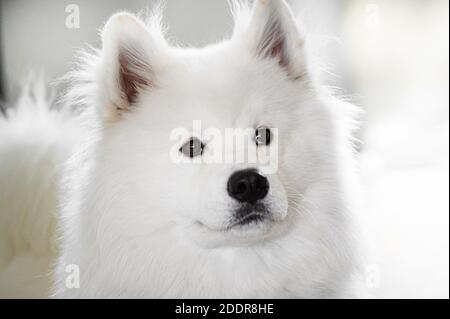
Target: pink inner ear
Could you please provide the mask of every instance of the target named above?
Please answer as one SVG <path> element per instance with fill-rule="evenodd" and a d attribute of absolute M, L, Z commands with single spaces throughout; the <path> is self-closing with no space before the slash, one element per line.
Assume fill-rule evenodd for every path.
<path fill-rule="evenodd" d="M 277 59 L 281 67 L 288 69 L 289 65 L 289 58 L 288 56 L 286 39 L 281 25 L 279 21 L 275 21 L 268 24 L 265 29 L 263 33 L 263 37 L 261 42 L 260 51 L 262 55 L 267 58 Z"/>
<path fill-rule="evenodd" d="M 287 69 L 289 66 L 289 61 L 286 50 L 285 45 L 285 38 L 281 38 L 276 40 L 276 41 L 272 46 L 270 50 L 270 57 L 277 59 L 278 59 L 279 63 L 280 66 Z"/>
<path fill-rule="evenodd" d="M 119 52 L 118 60 L 120 69 L 119 74 L 120 88 L 124 98 L 128 104 L 128 106 L 136 102 L 139 94 L 139 90 L 145 87 L 152 87 L 151 77 L 152 71 L 150 65 L 144 62 L 145 58 L 127 48 L 122 48 Z"/>

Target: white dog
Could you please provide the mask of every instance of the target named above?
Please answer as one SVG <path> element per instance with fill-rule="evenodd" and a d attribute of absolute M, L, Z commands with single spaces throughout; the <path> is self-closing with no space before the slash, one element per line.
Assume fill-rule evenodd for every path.
<path fill-rule="evenodd" d="M 98 297 L 207 298 L 334 298 L 358 296 L 359 278 L 357 240 L 352 222 L 354 169 L 351 137 L 353 126 L 353 107 L 335 98 L 317 81 L 314 68 L 309 61 L 306 38 L 284 0 L 257 0 L 252 6 L 234 1 L 235 29 L 229 40 L 199 49 L 171 47 L 165 40 L 156 14 L 145 23 L 128 13 L 115 14 L 102 31 L 103 48 L 84 57 L 81 67 L 70 75 L 72 87 L 67 97 L 67 102 L 84 110 L 77 120 L 82 122 L 77 138 L 81 143 L 64 167 L 60 193 L 62 197 L 57 231 L 59 254 L 54 271 L 54 296 L 61 298 Z M 265 153 L 276 154 L 276 168 L 268 173 L 260 162 L 238 161 L 220 163 L 211 161 L 219 149 L 237 154 L 255 154 L 258 161 Z M 207 127 L 223 132 L 230 128 L 251 129 L 252 135 L 241 135 L 247 143 L 238 149 L 230 139 L 209 138 L 205 132 Z M 50 247 L 53 230 L 34 235 L 46 239 L 43 247 Z M 173 139 L 173 132 L 182 128 L 191 134 Z M 9 219 L 8 201 L 2 208 L 2 219 Z M 16 196 L 27 196 L 23 189 L 15 189 Z M 195 128 L 197 121 L 201 121 L 201 129 Z M 55 147 L 66 140 L 59 139 Z"/>

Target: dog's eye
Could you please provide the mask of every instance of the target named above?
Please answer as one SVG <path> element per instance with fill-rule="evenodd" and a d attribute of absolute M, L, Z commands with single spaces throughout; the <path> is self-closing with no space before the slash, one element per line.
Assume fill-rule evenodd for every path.
<path fill-rule="evenodd" d="M 193 158 L 202 154 L 204 146 L 202 142 L 197 138 L 192 137 L 189 141 L 184 144 L 179 150 L 182 153 L 186 156 Z"/>
<path fill-rule="evenodd" d="M 269 128 L 265 127 L 258 127 L 255 132 L 255 141 L 257 145 L 269 145 L 271 140 L 271 132 Z"/>

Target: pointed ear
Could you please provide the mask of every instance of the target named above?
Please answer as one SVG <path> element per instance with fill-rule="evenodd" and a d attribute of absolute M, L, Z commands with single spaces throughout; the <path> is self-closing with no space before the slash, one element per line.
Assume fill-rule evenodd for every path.
<path fill-rule="evenodd" d="M 291 10 L 284 0 L 256 0 L 249 17 L 249 21 L 246 32 L 247 41 L 251 44 L 251 50 L 259 57 L 265 59 L 273 59 L 277 61 L 280 67 L 286 70 L 289 75 L 293 80 L 297 80 L 303 77 L 306 71 L 306 65 L 304 49 L 304 44 L 305 36 L 301 31 Z"/>
<path fill-rule="evenodd" d="M 123 13 L 119 13 L 110 18 L 105 27 L 102 33 L 102 60 L 101 73 L 98 80 L 102 82 L 101 86 L 104 90 L 104 101 L 106 109 L 106 115 L 113 118 L 122 112 L 129 110 L 131 106 L 136 103 L 142 90 L 155 88 L 156 83 L 155 72 L 157 44 L 157 40 L 146 27 L 144 24 L 131 14 Z"/>

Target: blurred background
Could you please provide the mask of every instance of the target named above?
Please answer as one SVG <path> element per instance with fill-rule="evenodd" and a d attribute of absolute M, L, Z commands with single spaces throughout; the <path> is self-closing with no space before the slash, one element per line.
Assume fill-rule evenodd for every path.
<path fill-rule="evenodd" d="M 310 33 L 309 45 L 326 72 L 325 80 L 330 85 L 340 88 L 342 93 L 364 109 L 363 124 L 359 137 L 361 141 L 361 173 L 365 206 L 360 213 L 368 245 L 366 265 L 367 285 L 375 298 L 449 298 L 449 26 L 449 2 L 445 0 L 290 0 L 291 7 Z M 134 12 L 150 7 L 155 1 L 135 0 L 77 0 L 73 1 L 49 0 L 0 0 L 0 98 L 14 99 L 21 80 L 25 78 L 30 70 L 44 71 L 49 79 L 60 76 L 69 70 L 75 50 L 88 43 L 98 47 L 100 43 L 97 31 L 111 14 L 123 9 Z M 169 27 L 168 34 L 170 41 L 184 45 L 200 46 L 223 39 L 231 33 L 232 19 L 225 0 L 166 0 L 165 21 Z M 68 16 L 79 9 L 79 24 Z"/>

